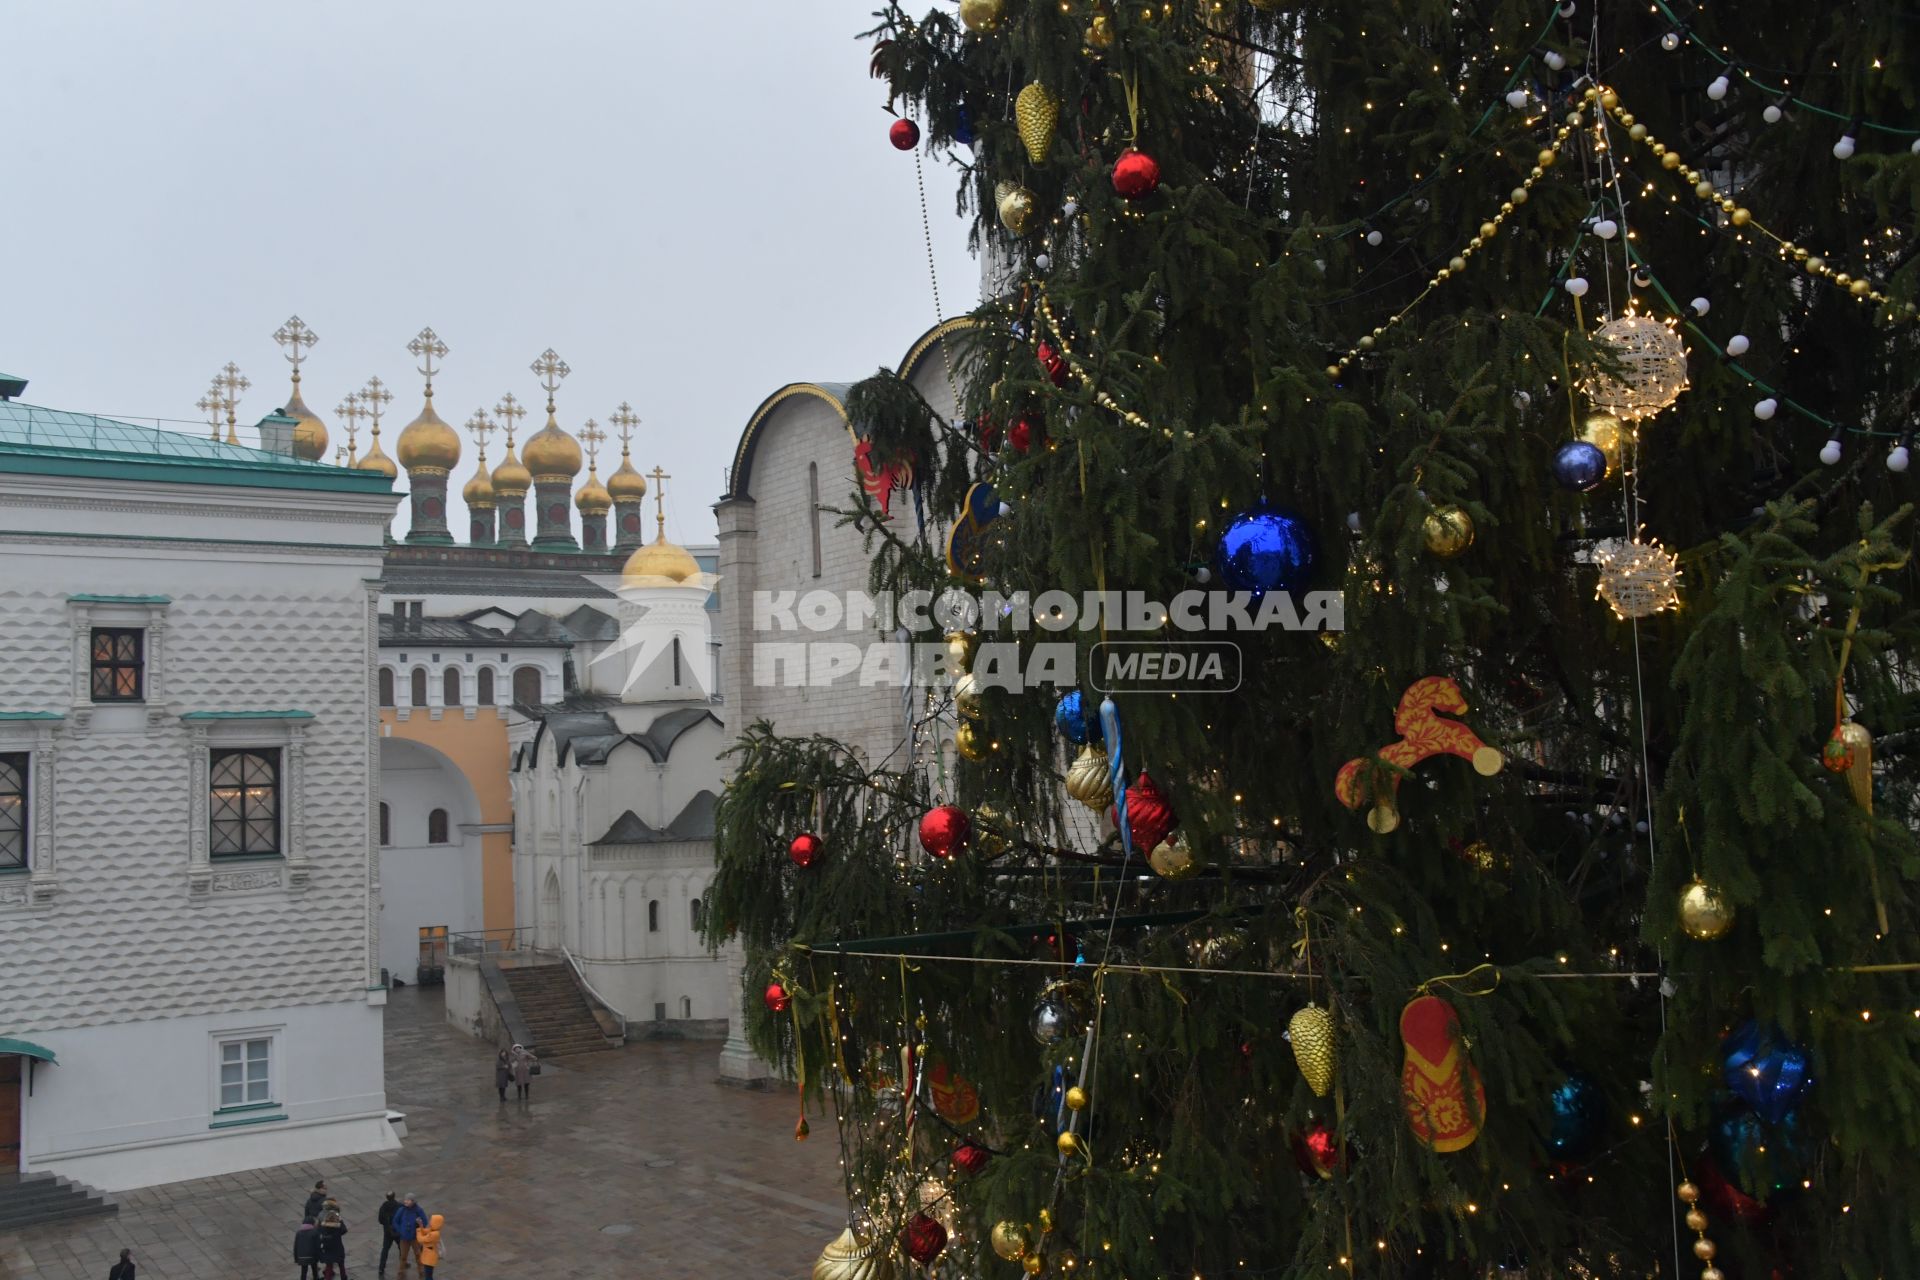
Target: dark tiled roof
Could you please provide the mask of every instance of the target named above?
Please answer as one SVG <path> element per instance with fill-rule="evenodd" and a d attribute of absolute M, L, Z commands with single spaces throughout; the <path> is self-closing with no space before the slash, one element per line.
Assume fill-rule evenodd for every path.
<path fill-rule="evenodd" d="M 380 643 L 384 648 L 440 644 L 455 647 L 464 645 L 479 648 L 510 648 L 521 647 L 564 648 L 572 642 L 563 630 L 558 638 L 527 635 L 512 635 L 460 619 L 424 617 L 417 620 L 400 620 L 387 613 L 380 616 Z"/>
<path fill-rule="evenodd" d="M 703 790 L 696 794 L 664 830 L 655 830 L 630 810 L 623 812 L 602 837 L 589 843 L 596 846 L 607 845 L 642 844 L 711 840 L 715 833 L 714 816 L 717 799 L 712 791 Z"/>
<path fill-rule="evenodd" d="M 719 719 L 705 706 L 693 706 L 667 712 L 657 717 L 643 734 L 632 735 L 634 740 L 646 748 L 656 761 L 665 762 L 668 758 L 677 739 L 694 726 L 709 720 L 720 725 Z"/>
<path fill-rule="evenodd" d="M 551 570 L 505 567 L 406 564 L 389 561 L 383 571 L 384 589 L 388 594 L 409 595 L 451 594 L 484 597 L 569 597 L 585 599 L 615 599 L 615 592 L 590 580 L 590 575 L 576 570 Z"/>
<path fill-rule="evenodd" d="M 563 620 L 566 629 L 577 639 L 599 642 L 618 640 L 621 630 L 618 620 L 609 614 L 592 606 L 583 604 L 567 615 Z"/>

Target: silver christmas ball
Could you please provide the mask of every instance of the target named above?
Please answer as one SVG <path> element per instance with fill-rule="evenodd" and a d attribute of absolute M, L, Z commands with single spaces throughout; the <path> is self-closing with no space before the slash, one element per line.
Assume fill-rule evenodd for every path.
<path fill-rule="evenodd" d="M 1041 1045 L 1051 1047 L 1064 1041 L 1077 1030 L 1073 1012 L 1067 1002 L 1052 996 L 1044 996 L 1035 1006 L 1030 1021 L 1030 1028 L 1035 1038 Z"/>

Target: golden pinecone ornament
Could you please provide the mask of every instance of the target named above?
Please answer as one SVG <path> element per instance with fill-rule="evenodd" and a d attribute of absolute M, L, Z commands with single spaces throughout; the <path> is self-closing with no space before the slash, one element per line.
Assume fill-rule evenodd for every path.
<path fill-rule="evenodd" d="M 1109 759 L 1106 751 L 1090 742 L 1083 746 L 1067 770 L 1065 788 L 1070 796 L 1096 812 L 1103 812 L 1113 804 L 1113 795 Z"/>
<path fill-rule="evenodd" d="M 1036 165 L 1043 164 L 1051 147 L 1060 111 L 1060 100 L 1043 83 L 1035 81 L 1026 85 L 1016 97 L 1015 116 L 1020 135 L 1031 162 Z"/>
<path fill-rule="evenodd" d="M 860 1244 L 849 1227 L 837 1238 L 828 1244 L 812 1268 L 811 1280 L 895 1280 L 895 1267 L 887 1251 L 876 1246 Z"/>
<path fill-rule="evenodd" d="M 1032 191 L 1017 183 L 1002 181 L 996 185 L 995 194 L 998 216 L 1004 227 L 1015 236 L 1023 235 L 1031 224 L 1037 210 L 1037 198 Z"/>
<path fill-rule="evenodd" d="M 1313 1005 L 1307 1005 L 1296 1011 L 1289 1022 L 1288 1033 L 1297 1064 L 1316 1097 L 1325 1097 L 1331 1089 L 1335 1065 L 1333 1026 L 1329 1010 Z"/>

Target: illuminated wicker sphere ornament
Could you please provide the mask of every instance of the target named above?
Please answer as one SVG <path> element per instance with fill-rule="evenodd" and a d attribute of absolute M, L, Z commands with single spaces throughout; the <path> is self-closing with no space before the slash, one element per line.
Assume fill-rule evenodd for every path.
<path fill-rule="evenodd" d="M 1678 558 L 1657 545 L 1621 539 L 1609 539 L 1595 547 L 1593 558 L 1600 571 L 1597 594 L 1623 619 L 1643 618 L 1677 605 Z"/>
<path fill-rule="evenodd" d="M 1671 406 L 1689 385 L 1685 347 L 1678 333 L 1670 326 L 1645 315 L 1629 314 L 1604 322 L 1594 334 L 1595 343 L 1608 349 L 1618 365 L 1618 372 L 1595 369 L 1584 388 L 1594 408 L 1631 423 L 1651 417 Z"/>

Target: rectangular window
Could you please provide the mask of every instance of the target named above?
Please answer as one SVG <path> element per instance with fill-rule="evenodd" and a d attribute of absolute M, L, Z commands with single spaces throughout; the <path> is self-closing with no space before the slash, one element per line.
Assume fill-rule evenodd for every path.
<path fill-rule="evenodd" d="M 91 630 L 91 699 L 96 702 L 137 702 L 143 699 L 144 632 L 137 628 L 112 628 L 96 627 Z"/>
<path fill-rule="evenodd" d="M 255 1106 L 272 1103 L 271 1080 L 271 1038 L 243 1039 L 220 1042 L 219 1093 L 221 1109 Z"/>
<path fill-rule="evenodd" d="M 25 753 L 0 754 L 0 870 L 25 868 L 28 864 L 28 793 L 30 774 L 30 760 Z"/>
<path fill-rule="evenodd" d="M 280 854 L 281 850 L 280 813 L 280 751 L 276 747 L 211 751 L 210 768 L 210 854 L 213 858 Z"/>

